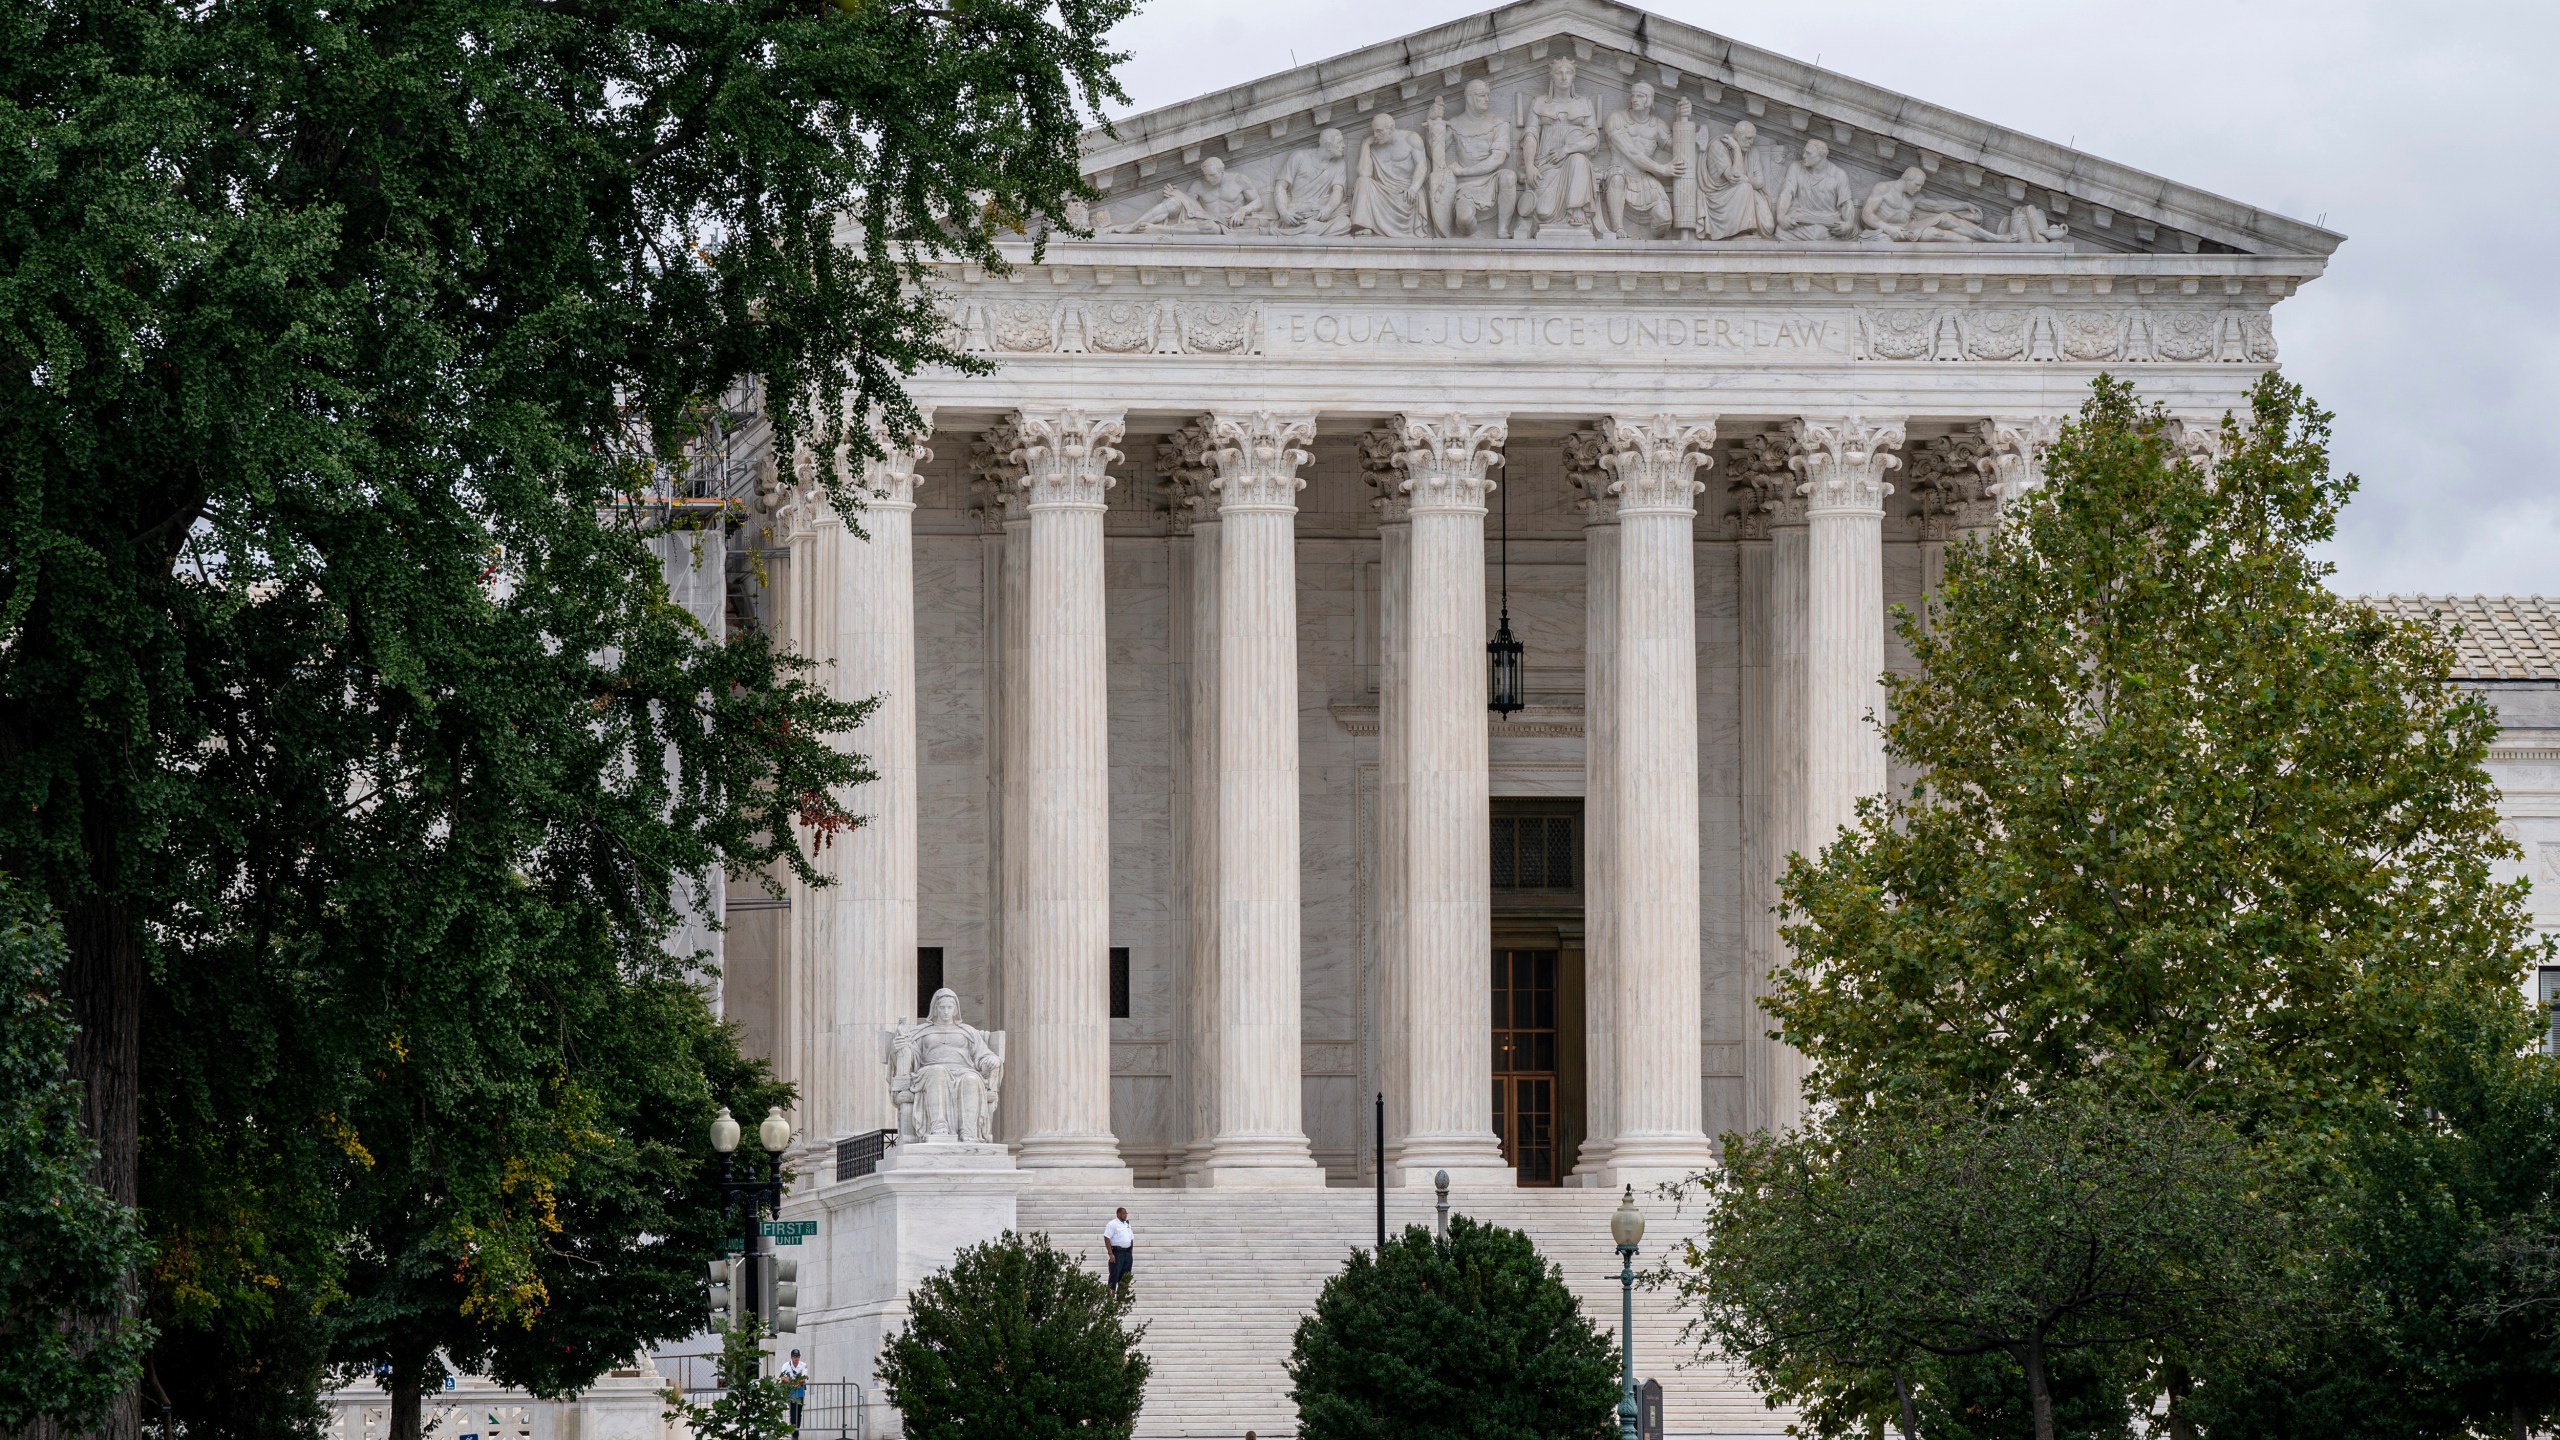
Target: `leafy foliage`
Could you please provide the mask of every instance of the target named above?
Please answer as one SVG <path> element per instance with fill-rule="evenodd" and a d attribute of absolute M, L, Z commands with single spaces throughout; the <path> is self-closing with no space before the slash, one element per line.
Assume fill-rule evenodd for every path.
<path fill-rule="evenodd" d="M 950 1266 L 930 1277 L 911 1295 L 909 1323 L 884 1344 L 876 1367 L 888 1397 L 904 1416 L 905 1432 L 917 1440 L 1127 1440 L 1134 1430 L 1151 1366 L 1137 1347 L 1145 1329 L 1125 1324 L 1126 1301 L 1041 1233 L 1020 1237 L 1009 1231 L 995 1240 L 961 1249 Z"/>
<path fill-rule="evenodd" d="M 73 0 L 0 10 L 0 485 L 0 858 L 62 915 L 81 1102 L 106 1194 L 150 1217 L 154 1382 L 190 1430 L 247 1432 L 308 1421 L 324 1361 L 388 1363 L 403 1395 L 427 1375 L 433 1342 L 550 1390 L 692 1320 L 659 1277 L 685 1271 L 640 1238 L 695 1236 L 707 1193 L 686 1160 L 713 1097 L 755 1106 L 779 1097 L 681 992 L 690 959 L 660 953 L 677 881 L 719 868 L 800 867 L 799 836 L 851 822 L 836 799 L 866 772 L 843 747 L 863 708 L 832 701 L 756 634 L 705 633 L 666 596 L 646 501 L 680 485 L 707 397 L 759 392 L 789 448 L 868 450 L 864 413 L 912 421 L 897 381 L 919 364 L 955 365 L 923 267 L 953 256 L 1001 267 L 994 239 L 1078 192 L 1076 133 L 1117 60 L 1099 41 L 1128 0 L 772 6 L 747 0 L 464 0 L 208 6 Z"/>
<path fill-rule="evenodd" d="M 1797 857 L 1783 880 L 1794 956 L 1767 1003 L 1786 1039 L 1809 1053 L 1818 1090 L 1842 1102 L 1921 1081 L 1984 1096 L 2051 1090 L 2097 1077 L 2230 1115 L 2251 1136 L 2333 1137 L 2407 1089 L 2410 1058 L 2463 1011 L 2514 1008 L 2515 981 L 2532 952 L 2521 884 L 2495 882 L 2489 866 L 2511 854 L 2482 763 L 2497 723 L 2486 704 L 2447 685 L 2451 652 L 2435 637 L 2328 591 L 2307 548 L 2327 539 L 2354 479 L 2330 474 L 2327 415 L 2272 373 L 2217 436 L 2222 458 L 2209 468 L 2183 457 L 2165 414 L 2104 376 L 2046 461 L 2050 480 L 1989 543 L 1954 547 L 1932 612 L 1898 621 L 1919 672 L 1888 677 L 1887 749 L 1922 775 L 1906 795 L 1866 803 L 1857 825 L 1815 858 Z"/>
<path fill-rule="evenodd" d="M 1518 1437 L 1597 1440 L 1616 1434 L 1620 1379 L 1617 1343 L 1585 1318 L 1555 1265 L 1542 1259 L 1524 1234 L 1453 1214 L 1445 1240 L 1415 1225 L 1374 1253 L 1356 1250 L 1298 1327 L 1288 1368 L 1305 1440 L 1376 1440 L 1389 1436 L 1444 1440 L 1514 1440 Z"/>
<path fill-rule="evenodd" d="M 42 1417 L 75 1434 L 101 1417 L 109 1399 L 132 1384 L 152 1332 L 133 1317 L 132 1271 L 146 1253 L 137 1218 L 89 1177 L 95 1147 L 78 1129 L 78 1088 L 66 1064 L 73 1031 L 59 992 L 64 956 L 59 930 L 38 900 L 10 877 L 0 873 L 0 1237 L 0 1413 L 0 1429 L 21 1434 Z"/>
<path fill-rule="evenodd" d="M 719 1326 L 723 1344 L 716 1368 L 720 1390 L 709 1403 L 678 1402 L 669 1417 L 682 1420 L 696 1440 L 784 1440 L 795 1433 L 790 1420 L 789 1401 L 790 1386 L 780 1378 L 764 1375 L 763 1326 L 752 1318 L 743 1324 Z"/>
<path fill-rule="evenodd" d="M 2225 1126 L 2173 1112 L 2105 1102 L 2077 1093 L 1999 1112 L 1943 1097 L 1881 1100 L 1808 1132 L 1726 1136 L 1724 1166 L 1706 1178 L 1706 1239 L 1690 1243 L 1673 1275 L 1712 1349 L 1743 1364 L 1775 1399 L 1812 1399 L 1828 1434 L 1849 1433 L 1855 1421 L 1895 1412 L 1933 1377 L 1963 1378 L 1940 1361 L 2004 1354 L 2024 1378 L 2036 1440 L 2054 1440 L 2054 1360 L 2069 1351 L 2108 1352 L 2119 1369 L 2150 1354 L 2257 1354 L 2285 1297 L 2290 1221 L 2268 1201 L 2254 1157 Z"/>

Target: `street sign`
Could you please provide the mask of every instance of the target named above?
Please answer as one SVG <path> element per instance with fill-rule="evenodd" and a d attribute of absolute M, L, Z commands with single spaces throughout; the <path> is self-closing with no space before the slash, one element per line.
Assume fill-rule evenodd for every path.
<path fill-rule="evenodd" d="M 802 1237 L 814 1235 L 818 1232 L 818 1223 L 814 1220 L 765 1220 L 759 1222 L 759 1233 L 782 1244 L 800 1244 Z"/>
<path fill-rule="evenodd" d="M 722 1238 L 721 1245 L 722 1253 L 743 1253 L 747 1247 L 744 1238 L 732 1236 Z"/>

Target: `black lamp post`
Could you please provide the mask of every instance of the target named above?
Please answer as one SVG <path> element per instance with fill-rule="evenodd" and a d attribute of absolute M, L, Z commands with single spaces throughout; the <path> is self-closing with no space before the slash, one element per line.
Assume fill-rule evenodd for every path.
<path fill-rule="evenodd" d="M 721 1155 L 724 1214 L 744 1210 L 746 1228 L 742 1240 L 740 1281 L 746 1303 L 740 1309 L 763 1316 L 760 1263 L 769 1259 L 757 1222 L 768 1210 L 778 1219 L 784 1195 L 779 1161 L 792 1140 L 792 1126 L 776 1106 L 758 1126 L 757 1138 L 767 1157 L 763 1177 L 758 1179 L 751 1159 L 746 1180 L 737 1178 L 735 1154 L 743 1129 L 725 1105 L 710 1126 L 709 1136 L 713 1149 Z"/>
<path fill-rule="evenodd" d="M 1487 644 L 1489 675 L 1489 710 L 1505 718 L 1525 707 L 1525 683 L 1522 644 L 1514 635 L 1508 622 L 1508 484 L 1500 486 L 1502 497 L 1501 571 L 1501 610 L 1496 637 Z"/>

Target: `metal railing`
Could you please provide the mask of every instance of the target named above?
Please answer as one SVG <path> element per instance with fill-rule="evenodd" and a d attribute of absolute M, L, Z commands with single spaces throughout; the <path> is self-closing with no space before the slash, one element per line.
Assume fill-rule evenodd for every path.
<path fill-rule="evenodd" d="M 824 1440 L 866 1440 L 879 1426 L 880 1417 L 875 1413 L 886 1402 L 870 1395 L 861 1383 L 850 1381 L 810 1381 L 803 1383 L 799 1435 Z M 716 1377 L 715 1356 L 661 1356 L 657 1362 L 659 1370 L 688 1403 L 708 1404 L 724 1392 Z"/>
<path fill-rule="evenodd" d="M 895 1143 L 897 1132 L 893 1127 L 846 1137 L 837 1143 L 835 1161 L 835 1179 L 841 1181 L 868 1176 L 874 1173 L 888 1146 Z"/>

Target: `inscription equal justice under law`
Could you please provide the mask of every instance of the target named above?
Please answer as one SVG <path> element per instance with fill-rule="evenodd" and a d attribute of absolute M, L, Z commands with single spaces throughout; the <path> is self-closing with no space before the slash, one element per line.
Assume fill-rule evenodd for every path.
<path fill-rule="evenodd" d="M 1343 354 L 1490 356 L 1511 355 L 1694 354 L 1732 356 L 1781 354 L 1849 356 L 1851 348 L 1845 317 L 1782 312 L 1654 313 L 1613 314 L 1273 307 L 1265 313 L 1265 351 Z"/>

